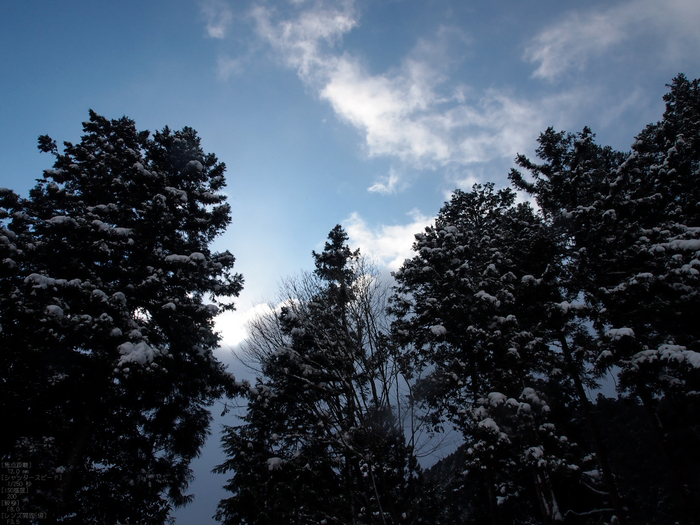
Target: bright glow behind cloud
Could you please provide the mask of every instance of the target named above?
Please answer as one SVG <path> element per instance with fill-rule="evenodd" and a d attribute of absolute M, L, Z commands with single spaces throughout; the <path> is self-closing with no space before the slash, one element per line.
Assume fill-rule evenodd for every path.
<path fill-rule="evenodd" d="M 413 210 L 409 215 L 413 221 L 404 225 L 382 225 L 376 228 L 371 228 L 359 214 L 354 213 L 342 223 L 347 233 L 350 246 L 359 246 L 361 252 L 375 258 L 380 266 L 385 267 L 392 272 L 398 270 L 406 259 L 413 256 L 412 247 L 416 234 L 422 232 L 424 228 L 433 222 L 434 218 L 425 216 L 417 210 Z"/>
<path fill-rule="evenodd" d="M 218 315 L 215 320 L 216 330 L 219 331 L 222 337 L 220 347 L 226 349 L 233 348 L 242 342 L 248 335 L 246 328 L 248 322 L 259 316 L 267 314 L 272 312 L 272 308 L 266 303 L 261 303 L 242 311 L 231 311 Z"/>

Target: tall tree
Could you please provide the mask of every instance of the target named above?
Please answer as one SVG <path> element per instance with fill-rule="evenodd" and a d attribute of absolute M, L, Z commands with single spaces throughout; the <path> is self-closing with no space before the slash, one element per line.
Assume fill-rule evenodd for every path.
<path fill-rule="evenodd" d="M 260 378 L 247 391 L 248 407 L 241 425 L 227 427 L 224 444 L 230 458 L 217 470 L 234 473 L 226 488 L 234 495 L 220 503 L 218 518 L 226 523 L 409 523 L 417 520 L 417 464 L 410 445 L 405 442 L 403 425 L 394 399 L 401 380 L 385 322 L 385 290 L 359 253 L 348 248 L 347 235 L 340 226 L 334 227 L 322 253 L 313 253 L 316 270 L 286 282 L 281 291 L 282 306 L 251 324 L 247 351 L 259 368 Z"/>
<path fill-rule="evenodd" d="M 698 514 L 692 493 L 700 488 L 697 477 L 683 467 L 660 417 L 660 400 L 673 407 L 672 412 L 687 413 L 689 426 L 698 424 L 691 417 L 700 379 L 699 330 L 694 312 L 700 309 L 698 286 L 700 282 L 700 216 L 698 205 L 698 177 L 700 173 L 700 99 L 697 80 L 691 82 L 682 75 L 675 78 L 665 99 L 666 111 L 661 122 L 649 126 L 637 137 L 630 154 L 623 154 L 597 145 L 589 128 L 576 135 L 547 130 L 540 138 L 539 165 L 522 156 L 518 158 L 519 165 L 529 172 L 529 179 L 516 170 L 510 174 L 514 184 L 535 197 L 545 216 L 567 247 L 569 278 L 563 283 L 570 296 L 579 296 L 585 304 L 585 317 L 595 325 L 598 333 L 597 356 L 591 361 L 601 371 L 618 366 L 621 390 L 640 398 L 656 426 L 668 464 L 668 470 L 676 485 L 672 492 L 683 496 L 681 516 L 690 521 Z"/>
<path fill-rule="evenodd" d="M 575 475 L 579 468 L 567 438 L 555 422 L 548 397 L 563 405 L 572 394 L 565 356 L 552 347 L 556 341 L 548 315 L 554 304 L 559 310 L 563 299 L 557 286 L 558 246 L 528 204 L 514 205 L 515 193 L 508 189 L 495 191 L 492 184 L 476 185 L 471 192 L 455 191 L 449 203 L 442 208 L 434 224 L 416 237 L 414 258 L 407 260 L 395 276 L 398 284 L 392 302 L 398 318 L 394 324 L 395 339 L 403 345 L 414 367 L 427 371 L 416 390 L 427 405 L 436 426 L 448 421 L 461 432 L 466 442 L 465 465 L 473 479 L 480 479 L 491 523 L 507 522 L 515 515 L 540 515 L 545 524 L 564 519 L 551 481 L 556 477 L 563 479 Z"/>
<path fill-rule="evenodd" d="M 172 508 L 192 500 L 185 491 L 191 478 L 190 461 L 200 453 L 211 419 L 207 407 L 222 394 L 235 394 L 234 380 L 212 354 L 219 340 L 212 323 L 217 311 L 234 308 L 227 299 L 237 296 L 242 286 L 241 276 L 233 272 L 234 258 L 229 252 L 213 253 L 209 244 L 230 223 L 230 209 L 222 193 L 225 166 L 212 154 L 204 154 L 195 130 L 139 132 L 131 119 L 108 120 L 91 111 L 79 144 L 66 143 L 62 153 L 50 137 L 39 137 L 40 150 L 54 154 L 55 162 L 25 200 L 7 191 L 2 194 L 4 272 L 0 280 L 0 303 L 2 378 L 0 397 L 4 416 L 12 423 L 2 437 L 2 460 L 30 462 L 35 473 L 52 479 L 34 484 L 28 496 L 27 509 L 46 511 L 50 520 L 65 523 L 163 523 Z"/>

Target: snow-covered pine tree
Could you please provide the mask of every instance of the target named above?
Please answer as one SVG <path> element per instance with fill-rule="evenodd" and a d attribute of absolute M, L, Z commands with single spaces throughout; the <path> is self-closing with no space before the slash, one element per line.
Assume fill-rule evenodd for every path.
<path fill-rule="evenodd" d="M 495 191 L 492 184 L 476 185 L 471 192 L 455 191 L 450 201 L 441 210 L 434 224 L 416 236 L 415 254 L 395 275 L 398 284 L 391 305 L 398 318 L 392 327 L 395 339 L 403 345 L 413 365 L 426 373 L 416 387 L 417 395 L 424 400 L 436 425 L 450 422 L 464 437 L 467 449 L 465 466 L 472 483 L 477 482 L 484 492 L 480 500 L 489 502 L 484 518 L 493 523 L 505 523 L 514 517 L 540 515 L 545 524 L 562 520 L 553 484 L 575 476 L 578 470 L 572 451 L 575 447 L 555 424 L 545 392 L 564 397 L 571 389 L 565 377 L 566 362 L 562 353 L 554 350 L 547 313 L 552 304 L 561 302 L 556 280 L 558 247 L 528 204 L 514 205 L 515 193 L 508 189 Z"/>
<path fill-rule="evenodd" d="M 235 392 L 234 380 L 212 354 L 219 340 L 212 323 L 217 311 L 234 307 L 225 300 L 239 295 L 243 278 L 233 272 L 234 258 L 229 252 L 213 253 L 209 244 L 230 223 L 230 209 L 222 193 L 225 166 L 212 154 L 204 154 L 195 130 L 138 132 L 130 119 L 108 120 L 91 111 L 79 144 L 66 143 L 62 154 L 50 137 L 40 137 L 39 148 L 56 156 L 55 162 L 25 200 L 6 190 L 1 196 L 4 269 L 0 282 L 2 376 L 0 397 L 5 419 L 12 422 L 3 432 L 2 461 L 30 462 L 34 473 L 48 478 L 33 485 L 24 503 L 26 510 L 45 511 L 50 519 L 64 523 L 163 523 L 172 508 L 191 501 L 185 491 L 191 478 L 190 461 L 201 451 L 211 419 L 207 407 L 218 397 Z"/>
<path fill-rule="evenodd" d="M 620 368 L 619 377 L 622 391 L 641 399 L 658 431 L 673 487 L 666 494 L 673 498 L 679 495 L 677 519 L 693 519 L 698 513 L 690 492 L 699 490 L 700 484 L 695 469 L 683 468 L 678 452 L 682 447 L 673 446 L 659 412 L 659 400 L 663 399 L 667 410 L 688 429 L 697 426 L 698 402 L 697 392 L 700 387 L 700 335 L 696 312 L 700 310 L 700 211 L 698 206 L 700 173 L 700 99 L 697 80 L 691 82 L 679 74 L 665 98 L 667 109 L 661 122 L 648 126 L 637 138 L 629 155 L 595 144 L 594 136 L 588 128 L 576 135 L 555 132 L 549 128 L 540 138 L 539 165 L 520 155 L 517 163 L 531 174 L 529 180 L 516 170 L 510 174 L 514 184 L 535 197 L 545 216 L 567 247 L 568 277 L 562 284 L 570 296 L 578 296 L 585 305 L 585 316 L 595 325 L 599 337 L 591 361 L 602 372 L 614 366 Z"/>
<path fill-rule="evenodd" d="M 218 471 L 234 473 L 226 487 L 233 495 L 220 503 L 218 518 L 225 523 L 414 523 L 419 513 L 418 468 L 410 445 L 405 442 L 403 426 L 395 400 L 400 374 L 389 342 L 384 310 L 386 291 L 359 252 L 348 249 L 346 232 L 338 225 L 330 233 L 323 252 L 314 254 L 316 270 L 285 282 L 280 293 L 281 307 L 251 323 L 247 351 L 261 376 L 247 391 L 248 407 L 240 425 L 227 427 L 224 442 L 229 458 Z"/>
<path fill-rule="evenodd" d="M 680 74 L 670 86 L 670 92 L 665 95 L 666 109 L 662 121 L 648 126 L 635 140 L 630 155 L 615 174 L 614 185 L 622 215 L 625 238 L 617 245 L 626 265 L 615 281 L 606 283 L 599 293 L 599 301 L 606 307 L 605 320 L 612 330 L 608 334 L 611 340 L 631 339 L 623 345 L 637 351 L 623 368 L 621 376 L 624 387 L 640 395 L 659 394 L 682 405 L 687 403 L 688 392 L 697 392 L 700 388 L 700 329 L 695 312 L 700 310 L 700 92 L 697 79 L 691 82 Z"/>

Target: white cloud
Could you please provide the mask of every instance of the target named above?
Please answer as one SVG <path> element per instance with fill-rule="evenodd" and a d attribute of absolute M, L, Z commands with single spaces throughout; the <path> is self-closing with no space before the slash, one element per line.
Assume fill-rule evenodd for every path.
<path fill-rule="evenodd" d="M 351 0 L 308 1 L 277 9 L 255 7 L 251 16 L 258 36 L 270 46 L 283 65 L 294 70 L 308 89 L 330 105 L 338 119 L 352 126 L 362 137 L 367 156 L 393 158 L 397 168 L 368 187 L 368 191 L 384 194 L 396 193 L 406 186 L 405 174 L 417 169 L 441 169 L 448 173 L 469 173 L 465 180 L 471 182 L 478 175 L 493 179 L 493 172 L 505 175 L 516 153 L 532 154 L 537 136 L 549 125 L 564 129 L 583 118 L 591 125 L 590 116 L 599 114 L 601 99 L 600 86 L 592 82 L 578 82 L 574 86 L 543 96 L 523 97 L 509 89 L 494 87 L 480 92 L 452 78 L 450 57 L 458 40 L 462 46 L 470 42 L 459 29 L 440 28 L 430 39 L 420 39 L 409 53 L 394 67 L 378 72 L 370 70 L 362 58 L 343 48 L 343 37 L 360 25 L 360 20 Z M 700 31 L 694 30 L 700 22 L 700 2 L 687 0 L 629 0 L 609 8 L 571 13 L 533 39 L 527 49 L 525 57 L 537 65 L 535 76 L 552 80 L 572 68 L 579 68 L 632 38 L 650 33 L 665 36 L 663 50 L 668 55 L 687 53 L 700 46 Z M 606 104 L 619 108 L 624 101 L 607 99 Z M 615 112 L 609 112 L 608 124 L 614 120 Z"/>
<path fill-rule="evenodd" d="M 697 51 L 700 41 L 700 4 L 695 0 L 631 0 L 606 9 L 570 13 L 557 23 L 538 34 L 525 51 L 525 60 L 539 64 L 532 76 L 552 81 L 561 76 L 564 72 L 573 68 L 583 69 L 590 61 L 607 53 L 612 48 L 639 38 L 648 45 L 650 39 L 661 37 L 656 50 L 665 60 L 674 62 Z"/>
<path fill-rule="evenodd" d="M 248 335 L 246 328 L 249 321 L 259 316 L 272 312 L 271 307 L 266 303 L 260 303 L 249 308 L 243 311 L 238 310 L 234 311 L 224 312 L 215 318 L 215 327 L 222 337 L 220 344 L 221 348 L 232 348 L 241 343 Z"/>
<path fill-rule="evenodd" d="M 205 0 L 200 3 L 202 12 L 206 20 L 206 25 L 207 35 L 211 38 L 223 39 L 226 35 L 226 32 L 233 19 L 233 14 L 228 5 L 224 0 Z"/>
<path fill-rule="evenodd" d="M 435 89 L 440 81 L 439 75 L 426 64 L 411 60 L 405 61 L 400 71 L 394 74 L 374 75 L 367 73 L 358 60 L 345 54 L 329 62 L 326 72 L 326 81 L 319 93 L 320 97 L 329 102 L 338 116 L 355 127 L 364 134 L 369 154 L 392 156 L 417 165 L 442 164 L 449 161 L 454 152 L 455 144 L 450 141 L 448 123 L 441 114 L 439 107 L 441 100 Z"/>
<path fill-rule="evenodd" d="M 575 13 L 568 16 L 563 22 L 540 33 L 526 50 L 525 57 L 529 62 L 539 62 L 540 66 L 534 72 L 532 76 L 552 80 L 564 71 L 574 66 L 582 68 L 589 57 L 601 54 L 610 46 L 624 39 L 624 25 L 621 20 L 600 13 L 583 15 Z"/>
<path fill-rule="evenodd" d="M 304 6 L 296 16 L 276 20 L 276 12 L 259 7 L 253 11 L 258 34 L 271 45 L 286 66 L 296 70 L 300 78 L 334 109 L 337 116 L 363 134 L 368 155 L 394 157 L 414 167 L 426 168 L 487 162 L 495 158 L 511 158 L 527 144 L 531 143 L 542 126 L 539 109 L 535 104 L 515 97 L 507 91 L 493 89 L 468 100 L 466 86 L 448 86 L 446 46 L 449 38 L 464 38 L 459 31 L 442 28 L 433 41 L 421 40 L 397 68 L 381 74 L 369 73 L 359 58 L 336 48 L 342 36 L 358 25 L 358 21 L 351 2 L 345 1 L 334 5 L 311 3 L 309 7 Z M 370 192 L 391 193 L 399 186 L 400 175 L 396 173 L 370 187 Z"/>
<path fill-rule="evenodd" d="M 377 182 L 368 188 L 369 192 L 384 194 L 391 194 L 396 193 L 398 184 L 400 179 L 398 174 L 395 169 L 391 167 L 388 176 L 382 177 L 380 182 Z"/>
<path fill-rule="evenodd" d="M 486 178 L 482 172 L 476 172 L 472 170 L 465 170 L 461 172 L 453 174 L 450 179 L 454 186 L 465 191 L 470 191 L 475 184 L 483 183 L 481 182 Z M 449 201 L 454 191 L 446 191 L 444 194 L 444 200 Z"/>
<path fill-rule="evenodd" d="M 316 3 L 307 9 L 301 11 L 297 17 L 278 21 L 273 20 L 276 11 L 260 6 L 253 8 L 251 15 L 256 24 L 257 33 L 277 51 L 287 66 L 295 69 L 303 80 L 311 82 L 314 76 L 328 67 L 329 53 L 328 49 L 338 42 L 344 34 L 350 31 L 357 23 L 351 1 L 341 1 L 336 6 Z"/>
<path fill-rule="evenodd" d="M 378 263 L 391 271 L 399 270 L 405 259 L 412 257 L 413 253 L 411 249 L 414 241 L 415 234 L 422 232 L 435 219 L 426 216 L 415 209 L 408 214 L 411 218 L 411 222 L 404 225 L 382 225 L 375 227 L 370 227 L 358 213 L 352 213 L 350 217 L 342 223 L 348 235 L 350 245 L 359 247 L 362 253 L 375 257 Z"/>

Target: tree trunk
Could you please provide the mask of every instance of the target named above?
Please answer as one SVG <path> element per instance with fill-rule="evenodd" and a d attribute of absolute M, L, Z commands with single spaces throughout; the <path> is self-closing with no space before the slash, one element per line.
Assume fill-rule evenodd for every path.
<path fill-rule="evenodd" d="M 488 491 L 489 506 L 491 522 L 492 525 L 500 525 L 498 506 L 494 489 L 495 481 L 493 475 L 492 467 L 488 466 L 486 470 L 487 491 Z"/>
<path fill-rule="evenodd" d="M 580 377 L 576 369 L 572 354 L 564 335 L 560 335 L 560 341 L 565 357 L 570 376 L 571 376 L 587 422 L 593 438 L 593 442 L 597 457 L 600 464 L 605 484 L 608 490 L 613 508 L 618 519 L 622 525 L 626 524 L 626 519 L 627 513 L 623 505 L 618 491 L 616 482 L 610 466 L 607 450 L 602 440 L 596 419 L 591 409 L 590 402 L 584 388 Z"/>
<path fill-rule="evenodd" d="M 544 525 L 552 525 L 551 510 L 550 505 L 545 496 L 545 487 L 543 487 L 543 483 L 540 475 L 534 467 L 532 467 L 532 473 L 538 501 Z"/>
<path fill-rule="evenodd" d="M 85 413 L 75 433 L 75 439 L 66 456 L 63 463 L 66 468 L 57 486 L 57 493 L 60 504 L 64 504 L 70 497 L 73 491 L 76 478 L 76 470 L 80 467 L 86 446 L 90 440 L 92 433 L 92 424 L 89 413 Z"/>
<path fill-rule="evenodd" d="M 643 384 L 637 384 L 637 392 L 650 419 L 653 427 L 661 443 L 661 452 L 672 482 L 675 487 L 675 492 L 679 495 L 684 523 L 695 525 L 699 523 L 700 510 L 696 500 L 692 497 L 688 488 L 683 482 L 682 470 L 672 453 L 665 429 L 656 411 L 651 393 Z"/>

